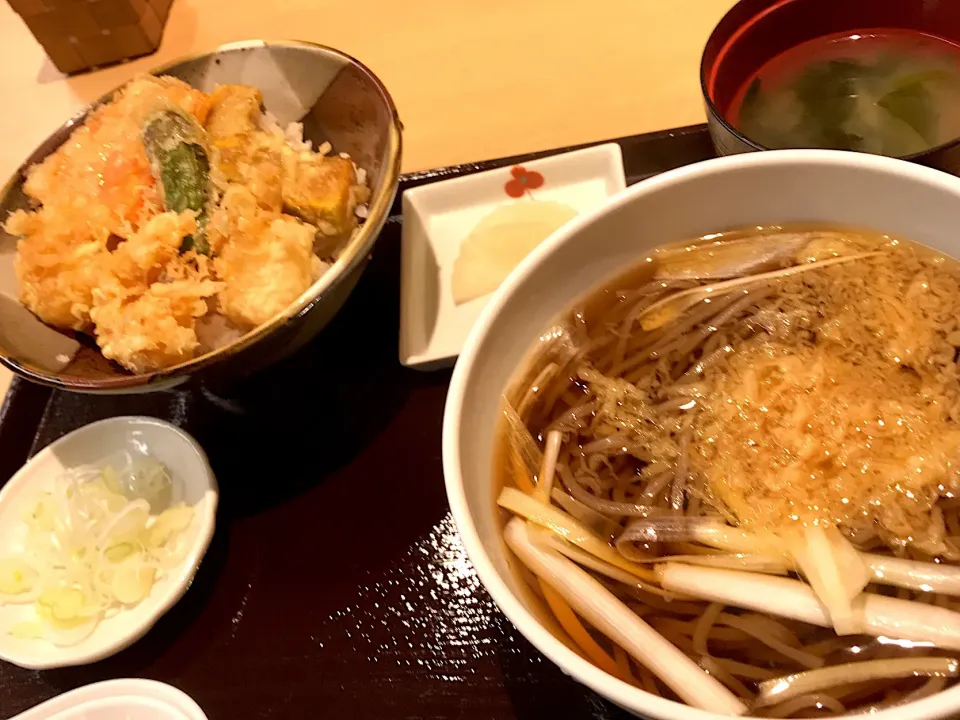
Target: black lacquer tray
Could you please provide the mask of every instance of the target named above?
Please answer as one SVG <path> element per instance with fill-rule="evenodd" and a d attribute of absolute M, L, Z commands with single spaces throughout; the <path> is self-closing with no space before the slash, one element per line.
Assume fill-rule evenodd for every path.
<path fill-rule="evenodd" d="M 69 431 L 101 418 L 129 414 L 153 415 L 184 427 L 206 448 L 219 481 L 221 494 L 215 538 L 191 589 L 145 638 L 115 657 L 90 666 L 37 673 L 0 662 L 0 718 L 9 718 L 61 692 L 92 682 L 119 677 L 146 677 L 170 683 L 189 693 L 213 720 L 268 718 L 386 720 L 393 718 L 611 718 L 628 716 L 562 674 L 526 642 L 489 600 L 465 555 L 448 512 L 441 469 L 441 420 L 450 371 L 426 373 L 402 367 L 398 362 L 400 195 L 368 268 L 344 309 L 316 340 L 288 360 L 229 389 L 190 388 L 139 396 L 90 396 L 65 393 L 15 380 L 0 413 L 0 482 L 4 482 L 30 455 Z M 628 183 L 714 155 L 705 126 L 620 138 Z M 403 178 L 400 190 L 572 149 L 566 149 L 412 174 Z"/>

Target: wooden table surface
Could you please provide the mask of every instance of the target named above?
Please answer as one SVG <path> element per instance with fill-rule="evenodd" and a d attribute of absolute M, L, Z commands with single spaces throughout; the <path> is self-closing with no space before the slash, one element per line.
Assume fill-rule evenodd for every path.
<path fill-rule="evenodd" d="M 5 108 L 0 114 L 0 177 L 11 174 L 35 146 L 78 109 L 135 74 L 179 56 L 254 37 L 303 39 L 330 45 L 359 58 L 381 77 L 393 96 L 405 126 L 403 170 L 410 171 L 504 156 L 703 122 L 698 72 L 701 51 L 709 32 L 734 0 L 531 0 L 521 3 L 511 0 L 340 0 L 175 0 L 161 46 L 155 54 L 121 65 L 68 78 L 59 73 L 12 9 L 0 0 L 0 80 Z M 0 368 L 0 395 L 9 384 L 9 374 Z"/>

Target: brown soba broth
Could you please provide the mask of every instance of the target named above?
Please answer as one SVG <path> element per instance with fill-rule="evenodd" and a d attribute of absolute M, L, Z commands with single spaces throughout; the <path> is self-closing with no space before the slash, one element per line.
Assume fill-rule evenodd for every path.
<path fill-rule="evenodd" d="M 719 234 L 659 248 L 623 275 L 577 304 L 543 334 L 506 393 L 495 464 L 508 545 L 522 562 L 524 581 L 554 614 L 562 641 L 605 671 L 642 689 L 715 712 L 780 717 L 819 717 L 891 707 L 937 692 L 954 681 L 960 644 L 960 263 L 908 241 L 845 228 L 771 227 Z M 676 674 L 654 661 L 679 649 Z"/>

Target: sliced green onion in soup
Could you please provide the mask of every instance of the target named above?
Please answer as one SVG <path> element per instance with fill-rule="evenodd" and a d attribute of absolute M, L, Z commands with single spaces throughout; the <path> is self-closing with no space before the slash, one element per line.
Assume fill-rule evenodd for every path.
<path fill-rule="evenodd" d="M 565 540 L 601 559 L 643 580 L 650 582 L 655 581 L 655 573 L 625 559 L 612 547 L 568 514 L 552 505 L 545 505 L 532 497 L 514 488 L 507 487 L 502 490 L 497 501 L 500 506 L 543 527 L 552 531 Z"/>

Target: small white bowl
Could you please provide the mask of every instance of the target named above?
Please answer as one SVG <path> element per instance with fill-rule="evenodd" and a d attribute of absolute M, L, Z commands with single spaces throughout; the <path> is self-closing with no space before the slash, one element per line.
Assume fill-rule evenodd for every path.
<path fill-rule="evenodd" d="M 615 143 L 606 143 L 537 160 L 429 184 L 406 191 L 403 196 L 403 214 L 401 272 L 401 319 L 399 356 L 402 364 L 423 369 L 450 366 L 456 358 L 473 324 L 492 296 L 487 294 L 458 306 L 454 303 L 452 291 L 453 268 L 463 242 L 481 220 L 499 206 L 517 201 L 517 196 L 508 194 L 507 187 L 516 187 L 518 182 L 513 171 L 538 174 L 542 184 L 525 191 L 525 195 L 539 200 L 563 203 L 582 214 L 603 205 L 607 199 L 626 188 L 621 147 Z"/>
<path fill-rule="evenodd" d="M 207 720 L 206 716 L 197 704 L 188 696 L 174 687 L 155 681 L 140 679 L 117 679 L 91 684 L 60 695 L 16 716 L 11 720 L 128 720 L 133 717 L 139 720 Z"/>
<path fill-rule="evenodd" d="M 568 649 L 545 628 L 550 619 L 509 568 L 508 552 L 501 538 L 502 520 L 495 505 L 492 460 L 500 396 L 537 337 L 561 311 L 608 278 L 640 261 L 646 252 L 660 244 L 746 226 L 785 223 L 825 223 L 871 228 L 917 241 L 960 258 L 960 178 L 899 160 L 849 152 L 788 150 L 741 155 L 709 161 L 675 170 L 635 185 L 594 212 L 573 220 L 535 249 L 498 289 L 477 321 L 461 353 L 449 388 L 443 425 L 443 464 L 449 503 L 466 550 L 489 594 L 522 634 L 563 671 L 625 709 L 642 716 L 664 720 L 722 720 L 722 716 L 651 695 L 610 676 Z M 960 710 L 960 684 L 918 701 L 870 715 L 878 720 L 927 720 L 956 716 Z"/>
<path fill-rule="evenodd" d="M 195 508 L 195 517 L 185 537 L 189 550 L 179 565 L 156 582 L 148 597 L 137 605 L 101 621 L 86 639 L 70 647 L 59 647 L 41 639 L 23 639 L 10 635 L 10 628 L 18 622 L 36 620 L 32 604 L 0 604 L 0 658 L 24 668 L 41 669 L 88 664 L 117 653 L 141 638 L 183 595 L 191 583 L 213 536 L 218 495 L 216 480 L 205 453 L 193 438 L 173 425 L 153 418 L 132 416 L 112 418 L 87 425 L 61 438 L 36 454 L 6 484 L 0 492 L 0 557 L 6 557 L 22 549 L 27 530 L 22 518 L 34 508 L 39 493 L 50 488 L 53 479 L 66 468 L 94 462 L 121 450 L 146 451 L 168 468 L 174 483 L 173 503 L 182 502 Z"/>

